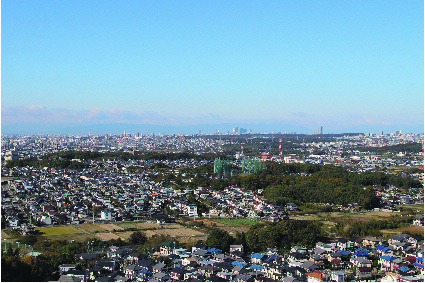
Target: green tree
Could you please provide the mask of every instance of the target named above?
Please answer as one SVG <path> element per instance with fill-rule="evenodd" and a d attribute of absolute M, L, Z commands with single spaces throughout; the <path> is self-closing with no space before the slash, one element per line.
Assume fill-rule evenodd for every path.
<path fill-rule="evenodd" d="M 228 232 L 222 230 L 214 229 L 209 235 L 206 241 L 206 245 L 210 247 L 217 248 L 222 250 L 225 252 L 229 252 L 230 248 L 230 245 L 234 243 L 234 238 L 231 237 Z"/>
<path fill-rule="evenodd" d="M 136 245 L 142 245 L 146 242 L 147 238 L 145 234 L 146 233 L 140 232 L 142 231 L 138 231 L 131 234 L 129 240 L 131 244 Z"/>
<path fill-rule="evenodd" d="M 35 235 L 29 234 L 30 235 L 26 235 L 22 237 L 21 236 L 20 242 L 23 244 L 31 245 L 32 246 L 37 243 L 37 237 Z"/>

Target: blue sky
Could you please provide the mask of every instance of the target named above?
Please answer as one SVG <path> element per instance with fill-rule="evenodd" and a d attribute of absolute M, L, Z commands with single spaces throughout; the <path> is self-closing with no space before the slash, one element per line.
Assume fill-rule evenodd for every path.
<path fill-rule="evenodd" d="M 35 128 L 47 125 L 82 125 L 116 123 L 167 125 L 180 125 L 232 123 L 280 124 L 301 126 L 315 130 L 321 125 L 333 132 L 352 127 L 376 127 L 376 132 L 391 127 L 423 127 L 424 113 L 424 14 L 423 1 L 220 1 L 25 1 L 9 0 L 2 2 L 2 128 L 30 125 Z"/>

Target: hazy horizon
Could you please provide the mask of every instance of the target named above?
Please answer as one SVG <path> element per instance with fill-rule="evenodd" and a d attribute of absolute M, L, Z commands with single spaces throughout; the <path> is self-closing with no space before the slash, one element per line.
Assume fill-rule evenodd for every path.
<path fill-rule="evenodd" d="M 2 0 L 2 76 L 1 117 L 2 133 L 39 133 L 69 130 L 81 131 L 96 125 L 129 124 L 152 129 L 176 131 L 206 125 L 201 131 L 212 131 L 220 125 L 251 126 L 259 130 L 313 133 L 323 124 L 326 133 L 338 133 L 350 131 L 361 132 L 424 132 L 424 5 L 423 1 L 234 1 L 216 2 L 202 1 L 18 1 Z"/>

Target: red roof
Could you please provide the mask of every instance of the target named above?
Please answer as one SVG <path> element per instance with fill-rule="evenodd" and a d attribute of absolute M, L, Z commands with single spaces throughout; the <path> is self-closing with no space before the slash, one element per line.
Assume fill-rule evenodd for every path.
<path fill-rule="evenodd" d="M 412 256 L 408 256 L 404 259 L 410 262 L 412 264 L 416 262 L 416 257 Z"/>
<path fill-rule="evenodd" d="M 330 278 L 330 276 L 322 271 L 318 271 L 316 270 L 308 274 L 308 276 L 320 279 Z"/>

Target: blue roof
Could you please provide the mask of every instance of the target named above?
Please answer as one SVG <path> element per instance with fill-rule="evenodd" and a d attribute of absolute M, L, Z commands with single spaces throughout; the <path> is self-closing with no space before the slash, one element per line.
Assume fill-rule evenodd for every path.
<path fill-rule="evenodd" d="M 415 263 L 413 265 L 417 266 L 423 269 L 424 269 L 424 265 L 422 264 L 423 265 Z"/>
<path fill-rule="evenodd" d="M 270 256 L 266 259 L 265 258 L 264 262 L 269 263 L 272 261 L 276 261 L 280 260 L 281 257 L 279 256 L 272 255 Z"/>
<path fill-rule="evenodd" d="M 247 265 L 246 264 L 242 262 L 234 261 L 230 264 L 237 266 L 243 267 Z"/>
<path fill-rule="evenodd" d="M 344 256 L 346 256 L 350 254 L 350 252 L 344 250 L 340 250 L 339 253 L 340 253 Z"/>
<path fill-rule="evenodd" d="M 399 268 L 400 271 L 406 272 L 410 270 L 411 269 L 405 266 L 401 266 L 403 267 Z"/>
<path fill-rule="evenodd" d="M 391 256 L 383 256 L 379 257 L 381 258 L 388 261 L 392 261 L 396 259 L 397 259 L 397 257 Z"/>
<path fill-rule="evenodd" d="M 250 267 L 250 268 L 258 270 L 260 270 L 265 269 L 263 268 L 265 267 L 254 264 L 252 264 Z"/>
<path fill-rule="evenodd" d="M 362 253 L 363 252 L 367 253 L 370 252 L 366 249 L 362 248 L 359 248 L 355 251 L 358 252 Z"/>
<path fill-rule="evenodd" d="M 389 248 L 388 247 L 384 247 L 380 245 L 375 248 L 381 250 L 385 252 L 389 250 Z"/>
<path fill-rule="evenodd" d="M 423 259 L 424 258 L 420 257 L 415 258 L 420 261 L 423 261 Z"/>
<path fill-rule="evenodd" d="M 264 256 L 261 254 L 256 253 L 252 255 L 251 258 L 260 259 Z"/>
<path fill-rule="evenodd" d="M 139 273 L 148 274 L 152 274 L 152 272 L 148 270 L 139 270 Z"/>
<path fill-rule="evenodd" d="M 217 253 L 222 253 L 222 250 L 215 248 L 210 248 L 206 251 L 216 254 Z"/>

